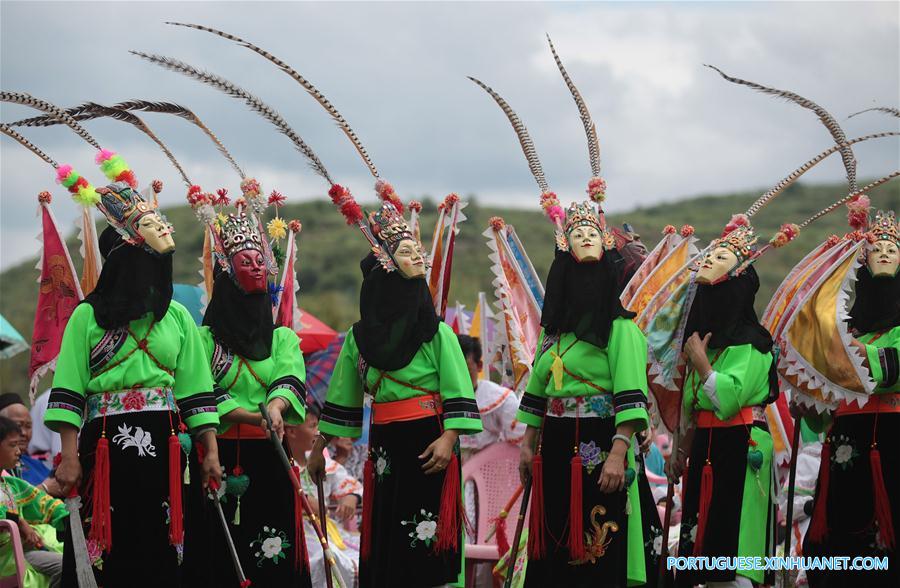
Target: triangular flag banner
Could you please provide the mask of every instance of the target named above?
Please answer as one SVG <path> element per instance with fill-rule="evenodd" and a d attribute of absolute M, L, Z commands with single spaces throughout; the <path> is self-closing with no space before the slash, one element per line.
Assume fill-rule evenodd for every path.
<path fill-rule="evenodd" d="M 281 296 L 275 317 L 276 326 L 284 326 L 296 331 L 300 329 L 300 314 L 297 302 L 296 293 L 299 289 L 296 278 L 295 267 L 297 254 L 295 232 L 289 231 L 285 257 L 284 268 L 280 285 Z"/>
<path fill-rule="evenodd" d="M 79 238 L 81 242 L 80 253 L 84 261 L 80 283 L 82 291 L 85 296 L 93 291 L 98 282 L 102 265 L 96 228 L 93 218 L 91 207 L 83 207 L 81 218 L 75 222 L 79 229 Z"/>
<path fill-rule="evenodd" d="M 41 202 L 43 246 L 39 267 L 41 271 L 39 282 L 40 286 L 34 324 L 29 372 L 30 384 L 29 396 L 33 403 L 37 385 L 42 376 L 55 367 L 67 321 L 76 307 L 83 297 L 77 274 L 63 239 L 59 232 L 55 219 L 49 207 L 49 202 Z"/>

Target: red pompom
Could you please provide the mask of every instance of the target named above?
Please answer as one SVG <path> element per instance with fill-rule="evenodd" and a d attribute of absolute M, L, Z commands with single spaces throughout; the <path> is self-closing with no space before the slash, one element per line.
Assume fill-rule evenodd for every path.
<path fill-rule="evenodd" d="M 407 206 L 411 212 L 413 212 L 420 213 L 422 209 L 422 205 L 419 201 L 413 200 L 409 202 Z"/>
<path fill-rule="evenodd" d="M 676 229 L 673 225 L 669 224 L 667 224 L 664 228 L 662 232 L 665 235 L 669 235 L 674 234 L 676 233 Z"/>
<path fill-rule="evenodd" d="M 505 227 L 505 222 L 503 218 L 498 216 L 494 216 L 489 219 L 489 224 L 493 230 L 498 231 Z"/>
<path fill-rule="evenodd" d="M 268 205 L 281 206 L 286 202 L 286 197 L 275 189 L 270 194 L 268 200 Z"/>
<path fill-rule="evenodd" d="M 695 229 L 692 225 L 686 224 L 681 227 L 681 237 L 687 238 L 693 235 L 695 231 Z"/>
<path fill-rule="evenodd" d="M 299 220 L 293 219 L 295 220 L 291 220 L 288 224 L 289 229 L 294 233 L 298 233 L 302 230 L 302 225 Z"/>
<path fill-rule="evenodd" d="M 132 170 L 126 169 L 117 176 L 116 175 L 115 181 L 120 181 L 128 183 L 133 189 L 137 189 L 138 185 L 138 182 L 136 177 Z"/>
<path fill-rule="evenodd" d="M 157 179 L 152 182 L 151 186 L 153 191 L 158 194 L 162 192 L 163 188 L 163 182 Z"/>

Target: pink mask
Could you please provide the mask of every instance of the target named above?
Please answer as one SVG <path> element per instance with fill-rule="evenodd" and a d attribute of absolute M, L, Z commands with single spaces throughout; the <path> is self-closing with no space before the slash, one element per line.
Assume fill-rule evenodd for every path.
<path fill-rule="evenodd" d="M 233 256 L 231 261 L 235 280 L 240 288 L 247 294 L 263 293 L 267 291 L 267 272 L 263 257 L 259 251 L 252 249 L 248 249 L 238 252 Z"/>

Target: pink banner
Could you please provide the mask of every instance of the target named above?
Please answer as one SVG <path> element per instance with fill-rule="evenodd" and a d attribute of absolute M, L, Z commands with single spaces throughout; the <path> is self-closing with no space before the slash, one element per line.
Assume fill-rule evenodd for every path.
<path fill-rule="evenodd" d="M 43 248 L 41 266 L 40 286 L 34 324 L 29 375 L 31 383 L 31 394 L 33 398 L 38 381 L 49 370 L 54 369 L 67 321 L 82 298 L 81 290 L 78 277 L 63 239 L 59 233 L 54 217 L 46 204 L 42 204 Z"/>

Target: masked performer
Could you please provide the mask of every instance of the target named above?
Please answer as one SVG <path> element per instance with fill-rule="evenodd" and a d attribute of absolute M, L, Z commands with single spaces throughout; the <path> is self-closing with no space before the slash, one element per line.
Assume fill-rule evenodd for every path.
<path fill-rule="evenodd" d="M 300 424 L 305 416 L 305 369 L 297 335 L 288 327 L 275 327 L 268 278 L 277 269 L 254 211 L 246 211 L 264 201 L 256 181 L 248 178 L 242 184 L 245 199 L 238 202 L 237 211 L 225 217 L 220 226 L 213 221 L 204 229 L 210 231 L 216 259 L 214 288 L 200 331 L 207 365 L 211 368 L 221 425 L 218 443 L 225 476 L 218 494 L 244 571 L 255 586 L 309 586 L 309 568 L 295 510 L 301 508 L 291 482 L 270 442 L 258 405 L 265 402 L 276 432 L 283 436 L 283 423 Z M 213 561 L 226 562 L 231 558 L 218 515 L 199 486 L 192 486 L 186 554 L 187 584 L 204 587 L 238 585 L 238 579 L 232 565 L 209 565 Z M 211 195 L 194 192 L 188 198 L 201 220 L 218 218 L 211 204 Z"/>
<path fill-rule="evenodd" d="M 900 363 L 897 358 L 900 351 L 900 231 L 893 213 L 878 212 L 869 230 L 866 263 L 857 270 L 856 297 L 850 312 L 849 325 L 855 338 L 854 342 L 876 387 L 872 396 L 865 403 L 840 402 L 823 446 L 820 472 L 811 522 L 804 544 L 804 556 L 861 556 L 888 557 L 892 563 L 896 554 L 896 526 L 900 521 L 900 450 L 895 438 L 900 422 Z M 807 571 L 809 583 L 812 587 L 897 586 L 900 580 L 896 566 L 892 565 L 885 571 Z"/>
<path fill-rule="evenodd" d="M 202 481 L 221 478 L 215 435 L 218 420 L 209 372 L 199 333 L 188 310 L 172 299 L 172 228 L 156 208 L 156 197 L 149 201 L 135 190 L 136 180 L 119 155 L 103 150 L 98 157 L 102 169 L 114 184 L 95 190 L 69 166 L 59 167 L 58 178 L 83 204 L 96 203 L 111 225 L 100 236 L 100 250 L 105 262 L 96 288 L 71 315 L 63 339 L 44 422 L 62 436 L 62 459 L 56 477 L 66 490 L 80 480 L 80 491 L 86 500 L 81 519 L 89 521 L 88 544 L 99 584 L 107 586 L 179 586 L 183 539 L 182 502 L 183 450 L 189 443 L 188 430 L 205 445 L 206 455 L 202 467 Z M 76 586 L 73 541 L 66 540 L 63 585 Z M 148 565 L 135 566 L 136 556 Z M 154 193 L 162 187 L 155 181 Z"/>
<path fill-rule="evenodd" d="M 772 364 L 772 336 L 758 321 L 753 305 L 760 282 L 754 268 L 744 264 L 753 257 L 757 238 L 748 226 L 726 229 L 726 235 L 711 244 L 696 276 L 698 285 L 685 328 L 684 350 L 690 368 L 683 387 L 683 413 L 692 419 L 694 428 L 689 431 L 681 455 L 689 455 L 679 553 L 706 556 L 765 556 L 770 546 L 768 532 L 773 523 L 771 497 L 772 439 L 765 425 L 763 406 L 777 397 L 778 387 Z M 740 586 L 762 582 L 762 572 L 737 572 L 749 576 L 736 576 L 733 570 L 700 573 L 682 572 L 677 573 L 677 585 L 690 586 L 706 582 L 733 582 Z"/>
<path fill-rule="evenodd" d="M 361 586 L 435 586 L 456 582 L 461 575 L 462 551 L 460 497 L 459 433 L 481 432 L 479 413 L 464 357 L 454 332 L 437 318 L 425 279 L 426 263 L 420 246 L 394 203 L 386 203 L 370 217 L 372 235 L 377 239 L 376 251 L 362 261 L 363 282 L 360 298 L 360 320 L 351 327 L 335 365 L 319 427 L 322 434 L 315 442 L 309 462 L 310 474 L 320 476 L 323 469 L 322 451 L 333 436 L 360 437 L 365 392 L 372 396 L 372 421 L 369 436 L 369 458 L 365 466 L 360 579 Z"/>

